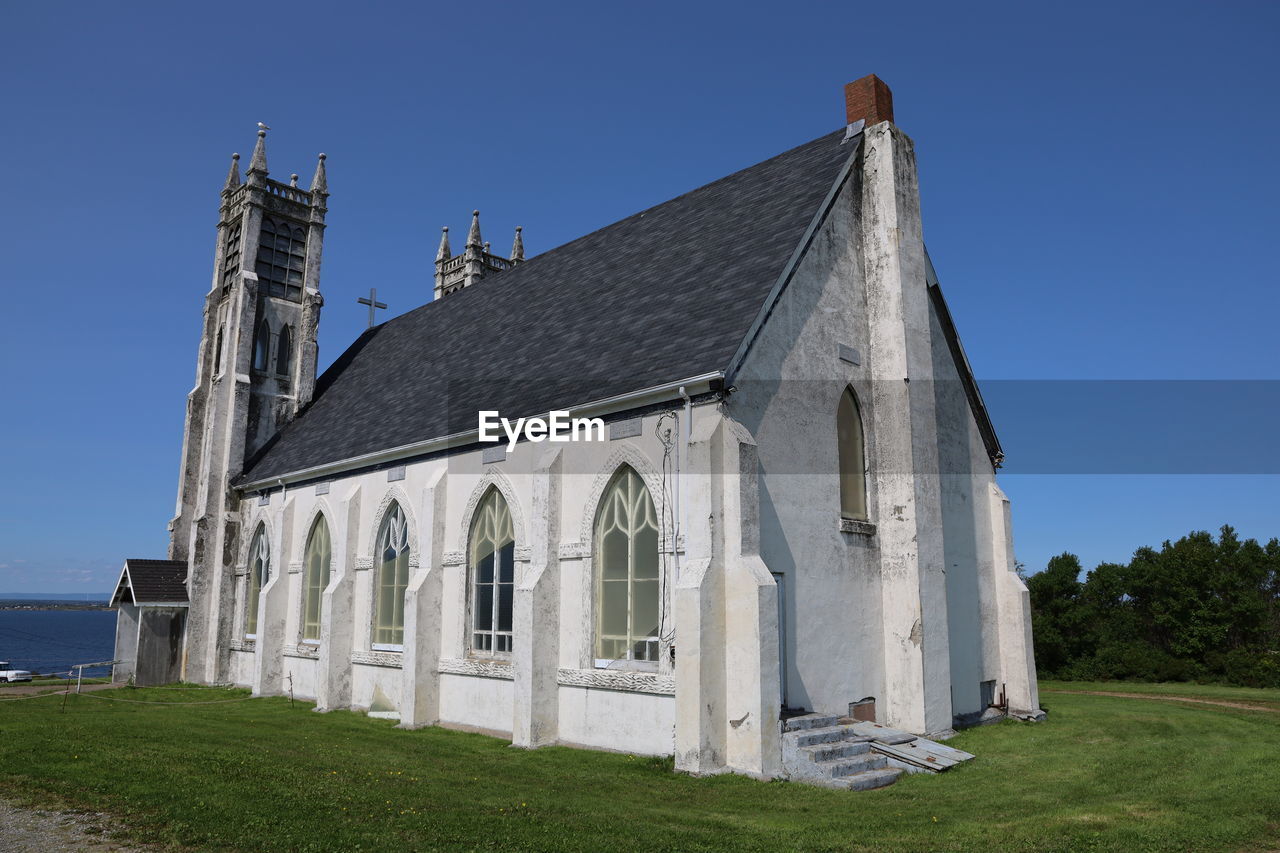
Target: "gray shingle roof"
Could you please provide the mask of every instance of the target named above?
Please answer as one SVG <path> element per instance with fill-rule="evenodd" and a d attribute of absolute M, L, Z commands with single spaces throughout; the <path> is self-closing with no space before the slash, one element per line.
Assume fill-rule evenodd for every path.
<path fill-rule="evenodd" d="M 116 606 L 122 599 L 130 603 L 163 603 L 184 604 L 189 601 L 186 586 L 187 564 L 183 561 L 140 559 L 127 559 L 111 603 Z"/>
<path fill-rule="evenodd" d="M 851 151 L 841 144 L 843 129 L 613 224 L 366 331 L 319 379 L 312 403 L 251 461 L 240 482 L 254 482 L 366 454 L 475 429 L 478 409 L 496 410 L 507 418 L 534 415 L 726 369 Z"/>

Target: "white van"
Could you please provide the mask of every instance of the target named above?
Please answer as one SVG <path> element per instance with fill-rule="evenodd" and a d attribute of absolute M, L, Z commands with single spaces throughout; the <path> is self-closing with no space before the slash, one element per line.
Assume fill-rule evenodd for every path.
<path fill-rule="evenodd" d="M 10 663 L 6 661 L 0 661 L 0 683 L 27 681 L 32 681 L 32 675 L 29 671 L 12 669 Z"/>

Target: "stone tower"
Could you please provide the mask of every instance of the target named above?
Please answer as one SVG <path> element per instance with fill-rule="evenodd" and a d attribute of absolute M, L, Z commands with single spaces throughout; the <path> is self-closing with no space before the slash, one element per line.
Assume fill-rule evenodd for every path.
<path fill-rule="evenodd" d="M 195 387 L 188 395 L 176 515 L 170 523 L 170 559 L 187 561 L 190 607 L 186 628 L 184 679 L 205 682 L 222 680 L 232 615 L 234 570 L 242 526 L 231 485 L 249 459 L 312 398 L 316 374 L 318 321 L 322 302 L 319 279 L 327 195 L 325 155 L 320 153 L 310 190 L 299 189 L 296 173 L 287 184 L 268 178 L 264 130 L 260 130 L 247 172 L 241 181 L 238 153 L 234 157 L 221 195 L 212 285 L 206 297 Z"/>
<path fill-rule="evenodd" d="M 473 216 L 463 254 L 454 256 L 451 252 L 448 236 L 449 226 L 443 227 L 441 240 L 435 262 L 435 280 L 434 295 L 436 299 L 476 283 L 485 276 L 509 269 L 525 260 L 521 226 L 517 227 L 510 258 L 503 258 L 490 252 L 490 243 L 482 241 L 479 220 L 479 210 L 473 210 Z"/>

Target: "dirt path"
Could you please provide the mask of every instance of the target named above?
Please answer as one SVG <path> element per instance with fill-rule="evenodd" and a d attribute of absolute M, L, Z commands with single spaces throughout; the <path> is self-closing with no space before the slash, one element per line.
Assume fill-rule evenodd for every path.
<path fill-rule="evenodd" d="M 1280 707 L 1266 704 L 1237 702 L 1222 700 L 1215 700 L 1184 696 L 1125 692 L 1051 689 L 1046 688 L 1042 692 L 1116 697 L 1123 698 L 1144 699 L 1193 703 L 1237 709 L 1260 711 L 1274 713 L 1280 713 Z"/>
<path fill-rule="evenodd" d="M 0 849 L 8 853 L 94 853 L 144 853 L 142 848 L 128 846 L 111 841 L 106 835 L 113 819 L 108 815 L 84 812 L 69 812 L 65 813 L 22 808 L 0 799 Z"/>

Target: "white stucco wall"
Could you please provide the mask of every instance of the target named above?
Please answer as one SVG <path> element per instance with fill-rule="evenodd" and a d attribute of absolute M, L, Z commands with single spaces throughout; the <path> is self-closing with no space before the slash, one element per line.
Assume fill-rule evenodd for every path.
<path fill-rule="evenodd" d="M 671 754 L 674 748 L 675 706 L 674 697 L 639 694 L 568 686 L 560 686 L 559 693 L 560 739 L 566 743 L 641 754 L 662 755 Z"/>
<path fill-rule="evenodd" d="M 760 450 L 760 554 L 770 571 L 783 576 L 787 705 L 815 710 L 845 713 L 850 702 L 884 693 L 878 544 L 874 536 L 841 532 L 835 414 L 843 389 L 853 386 L 867 422 L 870 402 L 866 295 L 856 237 L 859 183 L 847 182 L 735 380 L 738 390 L 730 399 L 726 410 L 753 433 Z M 838 357 L 840 344 L 858 349 L 863 362 L 856 366 Z M 866 429 L 868 459 L 876 459 L 875 434 Z"/>
<path fill-rule="evenodd" d="M 442 721 L 509 734 L 512 730 L 513 682 L 508 680 L 445 673 L 441 675 L 440 717 Z"/>
<path fill-rule="evenodd" d="M 288 677 L 292 676 L 292 688 L 294 697 L 303 700 L 314 700 L 317 694 L 317 661 L 313 659 L 286 656 L 281 662 L 286 675 L 285 688 L 281 695 L 288 695 L 290 681 Z"/>

